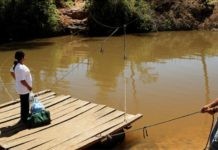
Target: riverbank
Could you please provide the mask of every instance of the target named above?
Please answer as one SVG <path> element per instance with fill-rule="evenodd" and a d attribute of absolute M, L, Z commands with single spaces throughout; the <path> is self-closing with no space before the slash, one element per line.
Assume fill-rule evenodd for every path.
<path fill-rule="evenodd" d="M 79 31 L 83 31 L 87 30 L 87 20 L 88 14 L 86 10 L 85 9 L 85 5 L 86 5 L 85 1 L 81 0 L 76 0 L 74 4 L 75 5 L 73 5 L 69 7 L 63 8 L 59 8 L 58 10 L 60 18 L 61 19 L 59 19 L 62 26 L 66 31 L 70 31 L 70 33 L 74 33 L 74 32 L 78 33 Z"/>
<path fill-rule="evenodd" d="M 149 14 L 151 19 L 146 23 L 150 24 L 146 32 L 155 31 L 166 31 L 189 30 L 218 30 L 218 1 L 214 0 L 209 3 L 203 0 L 197 1 L 190 0 L 188 1 L 180 0 L 175 2 L 170 0 L 160 1 L 155 1 L 151 0 L 147 2 L 150 10 Z M 83 30 L 89 30 L 89 33 L 93 33 L 94 29 L 94 34 L 98 34 L 98 30 L 102 33 L 102 30 L 99 30 L 102 26 L 98 24 L 95 20 L 94 22 L 92 17 L 90 17 L 90 12 L 87 12 L 87 8 L 85 10 L 86 2 L 82 0 L 76 0 L 73 7 L 59 9 L 60 13 L 61 22 L 64 28 L 73 31 L 73 33 Z M 131 29 L 130 30 L 135 33 L 136 29 Z M 104 10 L 104 5 L 102 5 L 102 10 Z M 102 18 L 102 23 L 104 23 L 104 18 Z M 113 26 L 113 20 L 110 25 Z M 107 18 L 111 18 L 108 15 Z"/>
<path fill-rule="evenodd" d="M 0 4 L 0 10 L 1 14 L 0 17 L 1 26 L 0 24 L 0 43 L 46 37 L 57 36 L 69 34 L 75 35 L 76 34 L 81 34 L 91 36 L 108 35 L 112 32 L 113 28 L 108 28 L 102 25 L 103 24 L 113 27 L 116 26 L 123 26 L 123 24 L 132 23 L 127 28 L 127 33 L 134 33 L 138 32 L 141 33 L 161 31 L 201 30 L 218 30 L 218 1 L 214 0 L 209 2 L 202 0 L 197 1 L 191 0 L 186 1 L 184 0 L 173 1 L 169 0 L 161 1 L 163 0 L 151 0 L 145 1 L 141 0 L 137 1 L 114 1 L 113 4 L 110 0 L 103 3 L 100 1 L 93 1 L 96 3 L 91 3 L 90 1 L 80 0 L 76 0 L 72 1 L 66 5 L 57 4 L 53 2 L 43 1 L 38 2 L 32 0 L 30 4 L 22 1 L 23 4 L 16 2 L 4 0 L 8 7 L 1 7 L 1 6 L 6 4 Z M 123 30 L 118 30 L 117 34 L 123 34 Z"/>

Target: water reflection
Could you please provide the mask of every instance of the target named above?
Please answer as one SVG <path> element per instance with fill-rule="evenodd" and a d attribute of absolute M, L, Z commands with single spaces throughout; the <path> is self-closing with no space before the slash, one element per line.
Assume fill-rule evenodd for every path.
<path fill-rule="evenodd" d="M 209 94 L 210 96 L 209 86 L 208 71 L 206 61 L 205 52 L 203 49 L 201 52 L 201 60 L 203 67 L 204 78 L 205 84 L 205 95 L 206 103 L 208 103 L 210 99 Z"/>
<path fill-rule="evenodd" d="M 124 54 L 123 47 L 123 37 L 119 36 L 108 39 L 103 45 L 104 51 L 100 53 L 101 41 L 105 40 L 103 37 L 95 38 L 65 36 L 61 37 L 45 39 L 40 39 L 29 42 L 10 44 L 0 46 L 0 59 L 3 64 L 0 68 L 0 102 L 4 102 L 10 99 L 5 90 L 6 87 L 13 97 L 17 97 L 14 87 L 14 82 L 10 76 L 8 71 L 13 61 L 14 49 L 24 49 L 27 55 L 25 63 L 29 66 L 33 74 L 34 86 L 34 91 L 38 91 L 49 87 L 59 94 L 70 94 L 81 99 L 93 101 L 104 104 L 123 110 L 124 98 L 124 78 L 127 77 L 127 112 L 132 113 L 141 113 L 145 116 L 134 127 L 140 127 L 151 123 L 169 119 L 169 118 L 186 114 L 188 112 L 196 111 L 203 105 L 208 102 L 210 98 L 215 98 L 217 95 L 217 88 L 218 72 L 217 68 L 218 44 L 216 40 L 218 36 L 216 32 L 165 32 L 157 33 L 128 35 L 126 46 L 127 61 L 123 59 Z M 185 144 L 183 143 L 178 143 L 179 139 L 185 139 L 184 141 L 195 140 L 191 146 L 186 144 L 185 148 L 201 148 L 199 143 L 203 143 L 204 139 L 204 135 L 207 135 L 208 129 L 207 125 L 211 121 L 206 117 L 199 116 L 188 120 L 188 124 L 184 121 L 180 121 L 176 122 L 171 126 L 158 127 L 150 131 L 152 136 L 149 140 L 149 144 L 142 140 L 141 133 L 134 133 L 129 136 L 121 147 L 128 149 L 132 148 L 141 149 L 152 148 L 157 150 L 160 144 L 166 147 Z M 200 134 L 197 139 L 195 135 L 190 134 L 193 130 Z M 173 138 L 175 143 L 169 143 Z M 165 146 L 163 142 L 171 144 Z M 165 137 L 164 141 L 161 137 Z"/>

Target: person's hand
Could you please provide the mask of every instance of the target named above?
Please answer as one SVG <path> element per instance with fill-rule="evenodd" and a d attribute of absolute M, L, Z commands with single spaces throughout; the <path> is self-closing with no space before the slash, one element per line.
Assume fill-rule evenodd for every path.
<path fill-rule="evenodd" d="M 32 91 L 32 87 L 29 86 L 27 87 L 29 91 Z"/>
<path fill-rule="evenodd" d="M 203 113 L 207 112 L 210 107 L 208 106 L 210 105 L 206 105 L 202 107 L 204 108 L 201 109 L 202 114 Z"/>
<path fill-rule="evenodd" d="M 212 108 L 206 105 L 207 106 L 204 106 L 201 110 L 202 113 L 205 113 L 206 112 L 212 115 L 216 112 L 216 107 L 212 107 Z"/>

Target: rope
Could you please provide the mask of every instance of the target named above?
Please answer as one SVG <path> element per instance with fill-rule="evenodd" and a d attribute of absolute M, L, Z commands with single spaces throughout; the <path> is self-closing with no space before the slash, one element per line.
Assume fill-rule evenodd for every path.
<path fill-rule="evenodd" d="M 101 45 L 101 49 L 100 52 L 103 52 L 103 48 L 102 47 L 103 47 L 103 43 L 104 43 L 112 36 L 119 30 L 119 27 L 117 27 L 107 38 L 102 41 Z"/>
<path fill-rule="evenodd" d="M 147 128 L 153 127 L 159 125 L 174 121 L 179 119 L 191 116 L 202 112 L 198 111 L 197 111 L 192 113 L 191 113 L 181 116 L 174 118 L 164 121 L 149 125 L 141 127 L 142 128 L 139 128 L 132 130 L 122 132 L 110 135 L 110 137 L 121 136 L 119 135 L 127 134 L 131 132 L 133 132 L 141 130 L 143 131 L 143 135 L 144 139 L 147 135 L 148 138 L 148 133 Z M 209 143 L 213 128 L 214 122 L 214 114 L 212 117 L 212 121 L 210 130 L 206 144 L 204 150 L 208 149 L 207 148 L 208 143 Z M 108 135 L 102 137 L 106 137 L 107 139 Z"/>
<path fill-rule="evenodd" d="M 127 131 L 125 132 L 121 132 L 116 134 L 110 135 L 113 137 L 118 136 L 124 134 L 126 134 L 132 132 L 139 131 L 137 130 L 142 130 L 146 131 L 147 132 L 146 129 L 147 131 L 147 128 L 153 127 L 159 125 L 174 121 L 175 120 L 176 120 L 190 116 L 200 113 L 200 111 L 196 111 L 198 112 L 195 112 L 188 114 L 178 117 L 164 121 L 157 123 L 145 126 L 132 130 Z M 146 134 L 147 136 L 148 134 L 146 132 Z"/>
<path fill-rule="evenodd" d="M 103 136 L 99 135 L 102 137 L 110 138 L 111 139 L 113 137 L 125 134 L 132 132 L 138 131 L 139 130 L 143 130 L 143 137 L 148 136 L 148 132 L 147 130 L 148 128 L 163 124 L 170 122 L 193 115 L 200 113 L 200 111 L 197 111 L 192 113 L 178 117 L 164 121 L 149 125 L 143 127 L 128 131 L 124 132 L 121 132 L 116 134 Z M 122 26 L 110 26 L 103 23 L 99 21 L 90 13 L 91 18 L 98 24 L 104 27 L 112 29 L 116 29 L 101 43 L 104 43 L 106 41 L 113 35 L 117 32 L 119 28 L 123 28 L 124 32 L 124 60 L 126 60 L 126 27 L 130 24 L 139 19 L 137 18 L 136 18 L 128 23 L 127 23 Z M 126 114 L 127 110 L 126 101 L 126 77 L 125 80 L 125 91 L 124 98 L 125 96 L 124 105 L 124 112 L 125 110 L 124 120 L 126 123 Z M 213 127 L 214 119 L 214 115 L 213 115 L 211 128 L 210 131 L 205 148 L 203 149 L 206 150 L 207 148 L 207 146 L 209 142 Z M 101 52 L 103 52 L 102 44 L 101 44 Z"/>
<path fill-rule="evenodd" d="M 134 19 L 128 23 L 126 23 L 127 26 L 131 24 L 140 18 L 136 18 Z"/>
<path fill-rule="evenodd" d="M 176 120 L 187 117 L 193 115 L 200 113 L 200 111 L 196 111 L 198 112 L 195 112 L 182 116 L 171 119 L 161 122 L 153 124 L 146 126 L 144 127 L 148 128 L 159 125 L 163 124 Z"/>
<path fill-rule="evenodd" d="M 123 28 L 125 27 L 121 25 L 119 26 L 111 26 L 103 23 L 96 19 L 92 14 L 91 12 L 90 14 L 91 18 L 98 24 L 104 27 L 112 29 L 119 28 Z M 127 26 L 131 24 L 140 18 L 136 18 L 131 21 L 127 23 L 124 24 Z"/>
<path fill-rule="evenodd" d="M 84 63 L 85 61 L 85 60 L 81 62 L 79 62 L 74 68 L 73 66 L 71 70 L 70 70 L 60 78 L 55 81 L 52 85 L 54 85 L 58 82 L 62 80 L 69 74 L 74 71 L 78 66 L 79 68 L 79 65 Z"/>
<path fill-rule="evenodd" d="M 117 26 L 116 27 L 114 26 L 110 26 L 103 23 L 97 20 L 92 14 L 91 12 L 90 14 L 91 18 L 98 24 L 104 27 L 112 29 L 119 28 L 121 27 Z"/>
<path fill-rule="evenodd" d="M 15 100 L 11 94 L 9 92 L 2 79 L 0 75 L 0 80 L 4 88 L 4 89 L 9 97 L 10 97 L 10 98 L 13 102 Z M 3 65 L 6 63 L 7 59 L 4 59 L 6 60 L 2 63 L 1 68 L 2 70 Z"/>

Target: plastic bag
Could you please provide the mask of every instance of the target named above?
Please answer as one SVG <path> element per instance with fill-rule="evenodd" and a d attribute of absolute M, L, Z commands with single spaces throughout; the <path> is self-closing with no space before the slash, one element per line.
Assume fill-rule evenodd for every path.
<path fill-rule="evenodd" d="M 29 101 L 30 107 L 34 101 L 34 98 L 35 96 L 33 92 L 30 92 L 29 95 Z"/>
<path fill-rule="evenodd" d="M 50 124 L 51 121 L 50 116 L 50 112 L 45 110 L 42 110 L 42 111 L 35 113 L 31 114 L 27 119 L 27 124 L 29 128 L 39 127 L 41 126 Z"/>
<path fill-rule="evenodd" d="M 34 113 L 38 113 L 45 109 L 44 105 L 41 103 L 37 97 L 34 97 L 34 100 L 31 106 L 31 110 L 30 108 L 32 115 Z"/>

